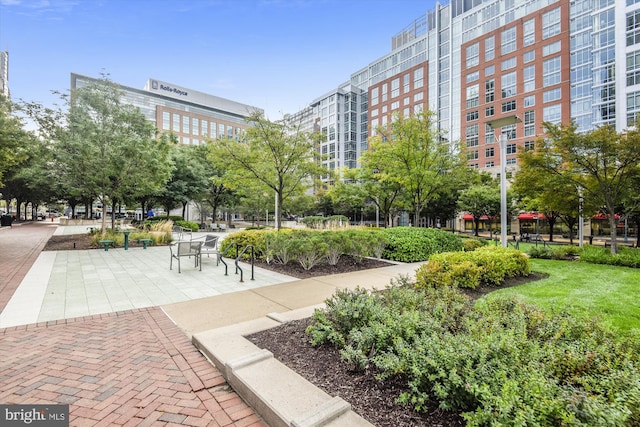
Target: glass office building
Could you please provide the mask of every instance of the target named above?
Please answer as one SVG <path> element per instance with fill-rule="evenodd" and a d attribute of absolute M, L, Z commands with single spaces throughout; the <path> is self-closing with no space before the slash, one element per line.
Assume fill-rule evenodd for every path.
<path fill-rule="evenodd" d="M 149 79 L 143 89 L 139 89 L 118 85 L 123 92 L 123 101 L 139 108 L 148 120 L 152 122 L 161 133 L 172 133 L 178 137 L 180 143 L 188 145 L 201 145 L 208 139 L 229 138 L 240 139 L 247 126 L 246 117 L 255 111 L 263 113 L 262 109 L 186 88 L 169 83 L 154 79 Z M 72 91 L 97 79 L 72 73 L 70 86 Z"/>

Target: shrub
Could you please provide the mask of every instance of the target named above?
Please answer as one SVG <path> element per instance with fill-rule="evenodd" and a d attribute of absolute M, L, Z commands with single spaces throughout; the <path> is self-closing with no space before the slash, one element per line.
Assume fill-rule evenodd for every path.
<path fill-rule="evenodd" d="M 330 217 L 316 216 L 311 216 L 305 217 L 300 219 L 299 222 L 303 224 L 309 228 L 316 229 L 330 229 L 343 228 L 349 226 L 349 220 L 346 216 L 340 215 L 335 215 Z"/>
<path fill-rule="evenodd" d="M 197 223 L 180 219 L 174 221 L 174 224 L 181 227 L 188 229 L 190 229 L 195 232 L 199 230 L 199 226 Z"/>
<path fill-rule="evenodd" d="M 405 285 L 380 292 L 368 292 L 362 289 L 340 291 L 327 301 L 326 310 L 316 310 L 312 325 L 306 329 L 314 345 L 333 344 L 341 350 L 341 355 L 352 368 L 362 369 L 373 363 L 378 370 L 380 380 L 394 377 L 408 381 L 407 391 L 401 395 L 399 401 L 411 405 L 418 411 L 427 410 L 427 402 L 436 399 L 441 409 L 460 412 L 470 425 L 638 425 L 640 418 L 640 334 L 618 335 L 602 326 L 597 320 L 576 318 L 565 312 L 545 312 L 512 296 L 498 297 L 474 306 L 455 288 L 417 289 Z"/>
<path fill-rule="evenodd" d="M 295 258 L 303 268 L 305 270 L 309 270 L 321 262 L 326 258 L 328 251 L 328 245 L 325 243 L 324 238 L 320 233 L 314 233 L 306 238 L 297 238 L 292 240 L 293 246 L 293 250 L 295 254 Z"/>
<path fill-rule="evenodd" d="M 414 262 L 427 260 L 431 254 L 442 252 L 455 251 L 459 251 L 463 249 L 463 244 L 461 238 L 451 233 L 436 229 L 413 227 L 396 227 L 386 229 L 382 231 L 386 243 L 386 247 L 383 253 L 383 258 L 403 262 Z"/>
<path fill-rule="evenodd" d="M 619 246 L 619 254 L 611 254 L 609 249 L 589 245 L 585 245 L 580 253 L 579 260 L 583 262 L 631 267 L 636 268 L 640 268 L 640 250 L 623 246 Z"/>
<path fill-rule="evenodd" d="M 479 248 L 487 245 L 488 241 L 484 239 L 472 238 L 463 238 L 464 251 L 472 251 Z"/>
<path fill-rule="evenodd" d="M 239 251 L 249 245 L 253 246 L 254 252 L 256 258 L 264 258 L 266 251 L 265 234 L 273 232 L 266 230 L 243 230 L 229 234 L 220 244 L 220 249 L 221 253 L 225 252 L 230 245 L 237 244 L 238 250 Z M 236 252 L 232 249 L 230 249 L 226 256 L 234 258 Z M 250 257 L 250 253 L 245 253 L 244 257 L 248 259 Z"/>
<path fill-rule="evenodd" d="M 507 277 L 525 276 L 530 273 L 530 266 L 528 258 L 520 252 L 515 249 L 492 246 L 486 246 L 471 252 L 450 252 L 435 254 L 431 256 L 428 263 L 421 266 L 416 270 L 417 287 L 457 286 L 474 289 L 481 284 L 500 285 Z"/>
<path fill-rule="evenodd" d="M 336 266 L 340 258 L 346 251 L 348 241 L 346 233 L 340 232 L 323 232 L 324 239 L 327 244 L 327 261 L 329 265 Z"/>
<path fill-rule="evenodd" d="M 295 251 L 293 247 L 294 236 L 291 230 L 280 230 L 280 232 L 270 232 L 264 234 L 265 244 L 265 259 L 267 263 L 274 261 L 278 263 L 286 265 L 291 261 L 295 259 Z"/>

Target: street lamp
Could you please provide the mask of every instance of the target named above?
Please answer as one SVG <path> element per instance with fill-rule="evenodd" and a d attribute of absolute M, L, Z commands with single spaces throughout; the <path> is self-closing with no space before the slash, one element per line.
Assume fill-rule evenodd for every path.
<path fill-rule="evenodd" d="M 506 186 L 506 147 L 508 140 L 507 135 L 501 132 L 499 139 L 500 151 L 500 172 L 501 194 L 501 240 L 503 248 L 508 246 L 507 237 L 507 209 Z M 521 119 L 516 115 L 512 115 L 485 122 L 493 129 L 500 128 L 522 122 Z"/>

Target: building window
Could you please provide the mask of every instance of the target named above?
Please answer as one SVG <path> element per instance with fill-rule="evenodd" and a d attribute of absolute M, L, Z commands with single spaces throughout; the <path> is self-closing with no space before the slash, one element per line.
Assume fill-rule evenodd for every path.
<path fill-rule="evenodd" d="M 560 34 L 561 26 L 560 22 L 561 16 L 560 9 L 559 7 L 554 9 L 543 14 L 542 19 L 542 36 L 543 40 L 554 36 Z"/>
<path fill-rule="evenodd" d="M 466 107 L 469 108 L 473 108 L 478 106 L 479 102 L 479 87 L 478 84 L 467 87 L 466 102 Z"/>
<path fill-rule="evenodd" d="M 477 160 L 479 159 L 479 154 L 478 150 L 472 150 L 467 152 L 467 159 L 468 161 Z"/>
<path fill-rule="evenodd" d="M 485 117 L 490 117 L 494 115 L 495 114 L 494 107 L 495 106 L 490 106 L 485 108 Z"/>
<path fill-rule="evenodd" d="M 485 165 L 486 168 L 491 168 L 495 166 L 495 165 L 494 161 L 488 161 L 490 162 L 486 162 Z"/>
<path fill-rule="evenodd" d="M 558 52 L 561 50 L 561 41 L 557 41 L 550 44 L 543 46 L 543 56 L 547 56 Z"/>
<path fill-rule="evenodd" d="M 535 51 L 533 50 L 526 52 L 523 55 L 523 62 L 526 63 L 530 62 L 534 60 L 535 60 Z"/>
<path fill-rule="evenodd" d="M 195 135 L 199 135 L 199 119 L 197 118 L 192 118 L 192 134 Z"/>
<path fill-rule="evenodd" d="M 202 134 L 204 137 L 208 137 L 209 133 L 208 128 L 208 121 L 206 120 L 202 120 L 201 124 L 202 126 Z"/>
<path fill-rule="evenodd" d="M 516 57 L 513 57 L 506 60 L 502 61 L 501 65 L 501 69 L 502 71 L 510 69 L 516 67 Z"/>
<path fill-rule="evenodd" d="M 409 105 L 410 103 L 410 97 L 408 96 L 403 98 L 403 106 Z"/>
<path fill-rule="evenodd" d="M 634 11 L 627 14 L 626 21 L 626 45 L 631 46 L 640 43 L 640 9 Z"/>
<path fill-rule="evenodd" d="M 391 97 L 394 98 L 399 96 L 400 94 L 400 78 L 395 78 L 397 79 L 392 80 L 391 85 Z"/>
<path fill-rule="evenodd" d="M 215 122 L 211 122 L 210 133 L 211 134 L 209 134 L 211 138 L 215 139 L 217 135 L 217 123 Z"/>
<path fill-rule="evenodd" d="M 535 19 L 531 19 L 524 22 L 523 29 L 524 34 L 523 37 L 523 42 L 524 46 L 529 46 L 535 44 Z"/>
<path fill-rule="evenodd" d="M 525 141 L 524 144 L 524 150 L 527 151 L 533 151 L 535 148 L 535 142 L 533 141 Z"/>
<path fill-rule="evenodd" d="M 472 125 L 468 125 L 466 128 L 466 146 L 469 147 L 477 146 L 479 141 L 478 140 L 478 132 L 479 128 L 478 124 L 474 124 Z"/>
<path fill-rule="evenodd" d="M 559 104 L 548 106 L 543 108 L 543 121 L 550 122 L 550 123 L 559 124 L 561 121 L 561 105 Z"/>
<path fill-rule="evenodd" d="M 524 98 L 524 107 L 530 107 L 535 105 L 535 95 L 531 95 Z"/>
<path fill-rule="evenodd" d="M 516 51 L 516 27 L 512 27 L 512 28 L 502 31 L 501 36 L 501 54 L 504 55 Z"/>
<path fill-rule="evenodd" d="M 408 93 L 410 90 L 410 74 L 405 74 L 403 77 L 403 93 Z"/>
<path fill-rule="evenodd" d="M 545 103 L 550 102 L 561 99 L 561 88 L 557 88 L 547 91 L 546 90 L 543 94 L 543 102 Z"/>
<path fill-rule="evenodd" d="M 495 149 L 494 147 L 490 147 L 485 149 L 485 158 L 490 158 L 494 157 L 495 153 Z"/>
<path fill-rule="evenodd" d="M 516 165 L 517 161 L 516 158 L 510 158 L 506 159 L 506 165 Z"/>
<path fill-rule="evenodd" d="M 626 68 L 627 78 L 627 86 L 632 86 L 640 83 L 640 51 L 636 51 L 627 54 Z"/>
<path fill-rule="evenodd" d="M 543 86 L 547 87 L 561 82 L 561 57 L 556 57 L 550 59 L 543 62 Z"/>
<path fill-rule="evenodd" d="M 172 130 L 175 132 L 179 132 L 180 130 L 180 115 L 178 114 L 173 113 L 172 116 Z"/>
<path fill-rule="evenodd" d="M 506 145 L 506 153 L 507 155 L 512 154 L 516 154 L 517 150 L 517 147 L 515 143 L 511 143 Z"/>
<path fill-rule="evenodd" d="M 423 68 L 419 68 L 414 71 L 414 84 L 413 86 L 414 90 L 423 87 L 424 81 L 423 83 L 424 74 L 424 70 Z"/>
<path fill-rule="evenodd" d="M 399 101 L 395 101 L 391 103 L 391 111 L 393 111 L 399 109 L 400 105 L 399 106 Z"/>
<path fill-rule="evenodd" d="M 389 87 L 388 83 L 384 83 L 382 86 L 381 91 L 381 102 L 386 102 L 388 99 L 388 87 Z"/>
<path fill-rule="evenodd" d="M 529 92 L 535 90 L 535 65 L 531 65 L 524 68 L 523 75 L 524 73 L 524 92 Z"/>
<path fill-rule="evenodd" d="M 479 45 L 477 42 L 466 47 L 466 68 L 471 68 L 477 66 L 479 63 Z"/>
<path fill-rule="evenodd" d="M 188 134 L 189 132 L 190 134 L 190 117 L 183 115 L 182 118 L 182 133 Z"/>
<path fill-rule="evenodd" d="M 418 92 L 420 93 L 415 93 L 413 97 L 413 101 L 416 102 L 422 100 L 424 95 L 423 92 Z"/>
<path fill-rule="evenodd" d="M 494 74 L 495 70 L 495 66 L 494 65 L 490 65 L 485 68 L 485 76 L 490 76 Z"/>
<path fill-rule="evenodd" d="M 487 103 L 494 102 L 495 98 L 495 81 L 494 79 L 490 79 L 485 82 L 485 103 Z"/>
<path fill-rule="evenodd" d="M 529 111 L 524 112 L 524 135 L 527 136 L 531 136 L 535 135 L 535 113 L 534 109 Z"/>
<path fill-rule="evenodd" d="M 466 75 L 466 82 L 469 83 L 470 83 L 479 79 L 479 71 L 475 71 Z"/>
<path fill-rule="evenodd" d="M 467 122 L 476 120 L 479 118 L 479 114 L 478 110 L 474 110 L 476 111 L 467 112 L 466 115 L 466 120 Z"/>
<path fill-rule="evenodd" d="M 163 111 L 162 114 L 162 126 L 163 130 L 170 130 L 171 121 L 170 120 L 170 113 L 166 111 Z"/>
<path fill-rule="evenodd" d="M 493 60 L 495 56 L 495 40 L 494 36 L 491 36 L 486 38 L 484 44 L 485 42 L 485 61 Z"/>
<path fill-rule="evenodd" d="M 485 144 L 490 144 L 495 143 L 495 136 L 493 128 L 488 124 L 485 124 Z"/>
<path fill-rule="evenodd" d="M 504 74 L 501 78 L 501 98 L 507 98 L 516 95 L 516 81 L 517 75 L 515 71 L 510 73 Z"/>
<path fill-rule="evenodd" d="M 378 104 L 379 100 L 379 89 L 378 87 L 374 87 L 371 91 L 371 98 L 370 105 L 373 106 Z"/>

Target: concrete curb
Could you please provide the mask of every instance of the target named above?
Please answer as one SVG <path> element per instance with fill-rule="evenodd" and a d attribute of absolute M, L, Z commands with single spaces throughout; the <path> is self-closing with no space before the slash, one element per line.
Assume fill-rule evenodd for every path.
<path fill-rule="evenodd" d="M 194 334 L 192 338 L 193 344 L 220 370 L 227 381 L 233 388 L 264 420 L 270 427 L 315 427 L 326 426 L 330 427 L 349 426 L 357 427 L 374 426 L 351 410 L 351 405 L 338 397 L 332 397 L 275 359 L 269 351 L 259 348 L 248 340 L 244 336 L 271 328 L 287 322 L 311 316 L 315 308 L 324 307 L 323 304 L 282 313 L 269 313 L 266 317 L 233 325 Z"/>

